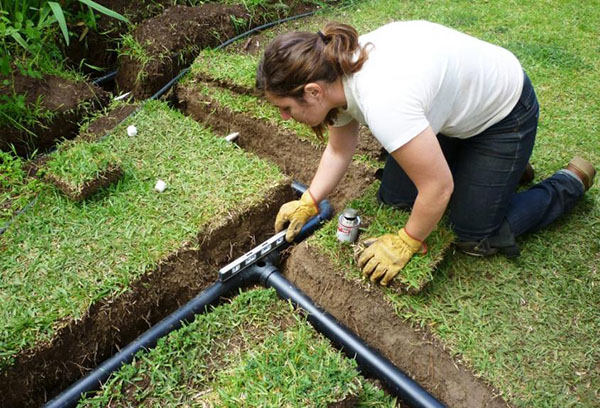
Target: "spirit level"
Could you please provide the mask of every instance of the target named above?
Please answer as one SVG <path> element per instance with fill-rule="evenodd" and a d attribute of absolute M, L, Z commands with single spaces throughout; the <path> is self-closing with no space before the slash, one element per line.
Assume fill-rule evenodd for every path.
<path fill-rule="evenodd" d="M 285 235 L 287 230 L 283 230 L 248 252 L 230 263 L 219 270 L 219 281 L 223 282 L 229 279 L 246 268 L 254 264 L 264 258 L 275 250 L 281 248 L 286 244 Z"/>

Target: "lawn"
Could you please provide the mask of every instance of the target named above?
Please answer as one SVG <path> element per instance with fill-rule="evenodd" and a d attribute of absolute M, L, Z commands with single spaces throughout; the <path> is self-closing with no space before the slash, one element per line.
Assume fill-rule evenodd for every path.
<path fill-rule="evenodd" d="M 13 355 L 22 350 L 48 340 L 68 321 L 80 318 L 94 302 L 127 291 L 128 286 L 142 275 L 155 269 L 161 260 L 185 245 L 197 246 L 196 237 L 220 222 L 221 218 L 261 201 L 267 192 L 286 180 L 276 167 L 242 151 L 161 102 L 149 102 L 140 112 L 117 127 L 110 136 L 97 143 L 108 146 L 112 154 L 120 159 L 125 175 L 121 180 L 83 202 L 71 201 L 50 184 L 43 184 L 30 209 L 20 214 L 1 236 L 3 255 L 0 259 L 2 274 L 0 326 L 1 365 L 10 364 Z M 78 169 L 79 162 L 71 162 L 82 155 L 59 149 L 51 158 L 47 170 L 76 181 L 87 169 Z M 166 181 L 167 189 L 159 194 L 153 189 L 158 179 Z M 137 125 L 138 133 L 135 137 L 127 136 L 126 127 L 132 123 Z M 95 149 L 96 144 L 84 143 L 84 147 Z"/>

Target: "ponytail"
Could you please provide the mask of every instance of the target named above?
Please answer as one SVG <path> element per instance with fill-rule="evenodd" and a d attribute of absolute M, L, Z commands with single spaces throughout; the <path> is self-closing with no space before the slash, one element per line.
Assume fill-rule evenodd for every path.
<path fill-rule="evenodd" d="M 350 75 L 360 70 L 368 56 L 367 49 L 359 44 L 357 31 L 349 25 L 333 22 L 329 22 L 319 33 L 301 32 L 293 32 L 280 35 L 268 45 L 258 66 L 256 81 L 256 89 L 263 94 L 268 92 L 280 97 L 293 97 L 303 100 L 304 84 L 321 80 L 332 84 L 339 76 Z"/>
<path fill-rule="evenodd" d="M 365 47 L 361 47 L 358 41 L 359 37 L 357 31 L 352 27 L 345 24 L 331 22 L 326 24 L 322 31 L 322 38 L 325 45 L 323 52 L 326 60 L 335 66 L 338 75 L 350 75 L 360 70 L 362 66 L 369 56 Z M 357 50 L 359 55 L 354 56 Z"/>

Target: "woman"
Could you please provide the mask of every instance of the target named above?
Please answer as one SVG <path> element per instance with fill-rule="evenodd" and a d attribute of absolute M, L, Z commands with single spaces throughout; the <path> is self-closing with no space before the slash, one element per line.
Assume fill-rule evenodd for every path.
<path fill-rule="evenodd" d="M 457 237 L 456 246 L 467 253 L 483 256 L 499 253 L 517 257 L 516 236 L 544 227 L 571 208 L 592 185 L 595 171 L 590 163 L 576 156 L 565 169 L 518 195 L 515 190 L 528 165 L 536 134 L 539 109 L 534 89 L 515 56 L 507 50 L 437 24 L 424 21 L 393 22 L 360 37 L 351 26 L 331 22 L 319 33 L 296 32 L 280 35 L 268 46 L 258 67 L 256 85 L 268 100 L 279 108 L 283 119 L 294 119 L 309 125 L 319 134 L 326 124 L 329 128 L 329 140 L 309 189 L 300 199 L 282 205 L 274 226 L 278 232 L 289 222 L 286 238 L 290 242 L 308 219 L 317 213 L 317 203 L 328 195 L 343 177 L 357 145 L 359 122 L 366 125 L 389 153 L 378 194 L 380 202 L 402 208 L 413 208 L 404 228 L 395 234 L 387 234 L 370 241 L 357 262 L 364 274 L 386 286 L 415 253 L 426 251 L 425 241 L 448 207 L 450 220 Z"/>

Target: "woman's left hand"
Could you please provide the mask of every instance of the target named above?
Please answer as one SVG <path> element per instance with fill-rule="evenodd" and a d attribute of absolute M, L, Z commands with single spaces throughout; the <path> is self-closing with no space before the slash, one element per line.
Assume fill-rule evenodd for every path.
<path fill-rule="evenodd" d="M 427 251 L 424 243 L 411 237 L 403 227 L 397 234 L 386 234 L 376 238 L 367 239 L 364 243 L 367 247 L 361 252 L 358 260 L 358 264 L 365 276 L 370 276 L 370 280 L 374 282 L 380 279 L 380 284 L 387 286 L 390 281 L 401 271 L 414 254 L 423 248 L 423 253 Z"/>

